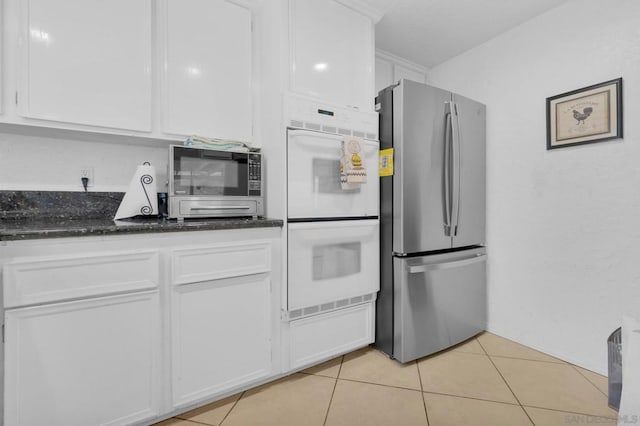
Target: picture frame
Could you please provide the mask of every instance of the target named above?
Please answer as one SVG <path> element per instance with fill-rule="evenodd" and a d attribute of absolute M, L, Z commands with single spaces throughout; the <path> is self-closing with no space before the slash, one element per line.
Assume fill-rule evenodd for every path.
<path fill-rule="evenodd" d="M 600 142 L 613 139 L 619 139 L 623 137 L 622 91 L 622 77 L 612 80 L 546 98 L 547 150 Z"/>

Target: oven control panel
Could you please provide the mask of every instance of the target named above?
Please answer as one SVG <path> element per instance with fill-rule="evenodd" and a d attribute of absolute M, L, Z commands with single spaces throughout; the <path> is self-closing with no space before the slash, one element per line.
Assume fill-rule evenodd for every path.
<path fill-rule="evenodd" d="M 288 93 L 285 97 L 285 110 L 287 127 L 296 128 L 350 136 L 355 136 L 373 140 L 378 140 L 378 113 L 373 111 L 361 111 L 356 109 L 327 104 L 298 94 Z"/>

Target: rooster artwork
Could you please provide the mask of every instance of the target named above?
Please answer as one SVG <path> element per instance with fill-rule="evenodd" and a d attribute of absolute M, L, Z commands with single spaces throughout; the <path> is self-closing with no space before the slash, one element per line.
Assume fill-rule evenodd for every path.
<path fill-rule="evenodd" d="M 573 116 L 576 121 L 577 119 L 577 124 L 584 124 L 584 121 L 590 116 L 593 111 L 593 107 L 588 107 L 584 108 L 582 113 L 576 110 L 573 110 Z"/>

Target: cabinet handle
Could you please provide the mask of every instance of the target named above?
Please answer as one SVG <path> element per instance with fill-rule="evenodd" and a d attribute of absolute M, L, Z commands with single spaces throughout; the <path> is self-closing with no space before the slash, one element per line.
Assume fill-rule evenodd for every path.
<path fill-rule="evenodd" d="M 191 211 L 202 210 L 210 211 L 213 210 L 247 210 L 251 208 L 250 206 L 220 206 L 216 207 L 191 207 L 190 209 Z"/>

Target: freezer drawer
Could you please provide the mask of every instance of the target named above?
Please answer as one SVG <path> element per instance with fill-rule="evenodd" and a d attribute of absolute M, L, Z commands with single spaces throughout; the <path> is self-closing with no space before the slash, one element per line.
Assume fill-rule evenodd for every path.
<path fill-rule="evenodd" d="M 402 362 L 407 362 L 444 349 L 467 339 L 486 329 L 486 252 L 484 248 L 474 249 L 444 254 L 410 258 L 394 258 L 394 342 L 393 357 Z"/>

